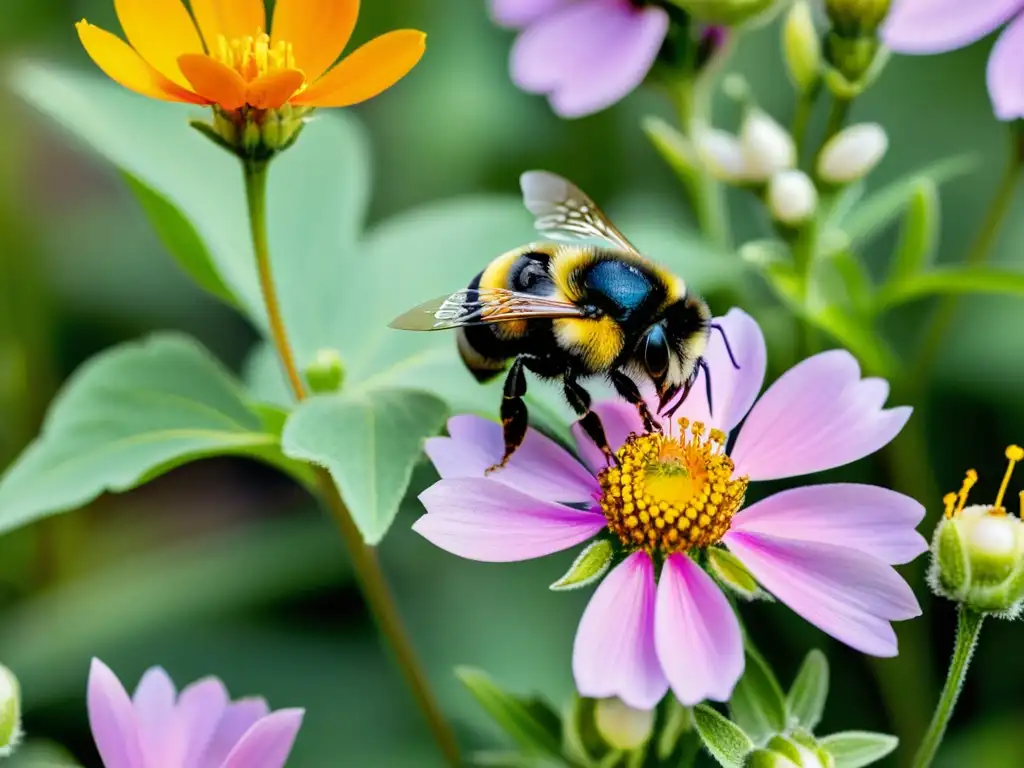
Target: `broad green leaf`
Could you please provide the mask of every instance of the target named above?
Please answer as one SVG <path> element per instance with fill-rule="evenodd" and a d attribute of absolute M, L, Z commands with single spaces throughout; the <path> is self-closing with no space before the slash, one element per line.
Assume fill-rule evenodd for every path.
<path fill-rule="evenodd" d="M 201 347 L 188 337 L 161 333 L 141 342 L 126 344 L 101 354 L 78 370 L 55 401 L 38 438 L 0 480 L 0 532 L 12 529 L 46 516 L 80 507 L 106 491 L 121 492 L 137 486 L 181 464 L 206 456 L 230 454 L 256 457 L 276 464 L 282 459 L 276 435 L 265 431 L 259 417 L 248 409 L 236 381 Z"/>
<path fill-rule="evenodd" d="M 869 732 L 850 731 L 833 734 L 820 740 L 820 744 L 835 758 L 836 768 L 859 768 L 873 764 L 890 754 L 898 745 L 898 739 L 894 736 Z"/>
<path fill-rule="evenodd" d="M 957 265 L 918 273 L 903 280 L 889 284 L 876 295 L 876 311 L 883 311 L 905 303 L 936 295 L 985 294 L 1024 296 L 1024 271 L 981 266 L 963 266 Z"/>
<path fill-rule="evenodd" d="M 757 744 L 762 744 L 770 736 L 784 732 L 787 726 L 786 702 L 782 689 L 767 663 L 759 653 L 748 647 L 746 651 L 746 663 L 743 675 L 737 684 L 729 701 L 729 709 L 732 720 Z"/>
<path fill-rule="evenodd" d="M 789 716 L 795 719 L 798 725 L 809 732 L 813 732 L 820 721 L 826 704 L 829 687 L 829 670 L 827 658 L 820 650 L 815 649 L 807 654 L 787 695 L 786 703 Z"/>
<path fill-rule="evenodd" d="M 853 248 L 858 249 L 879 234 L 897 219 L 910 202 L 919 181 L 923 178 L 929 179 L 937 185 L 968 174 L 975 170 L 978 163 L 975 155 L 963 155 L 945 159 L 901 177 L 873 193 L 857 205 L 838 225 L 849 237 Z"/>
<path fill-rule="evenodd" d="M 259 327 L 267 326 L 256 272 L 240 161 L 188 126 L 189 118 L 210 119 L 206 110 L 147 99 L 132 93 L 99 74 L 84 74 L 49 65 L 24 63 L 13 69 L 12 80 L 16 92 L 83 142 L 125 176 L 167 247 L 189 275 L 209 291 L 240 306 Z M 368 201 L 369 186 L 368 151 L 363 131 L 355 116 L 337 111 L 319 116 L 305 128 L 299 142 L 271 163 L 268 198 L 268 224 L 272 266 L 284 317 L 300 366 L 305 367 L 319 348 L 332 346 L 339 324 L 338 307 L 345 303 L 353 265 L 363 263 L 358 243 Z"/>
<path fill-rule="evenodd" d="M 931 179 L 926 177 L 917 180 L 913 185 L 903 222 L 899 242 L 891 260 L 887 282 L 896 283 L 908 279 L 933 263 L 938 244 L 941 227 L 941 211 L 937 184 Z"/>
<path fill-rule="evenodd" d="M 502 690 L 482 671 L 468 667 L 456 668 L 456 675 L 493 719 L 527 755 L 561 757 L 561 744 L 560 725 L 553 730 L 552 726 L 557 724 L 557 715 L 553 724 L 549 716 L 539 717 L 536 710 L 521 699 Z"/>
<path fill-rule="evenodd" d="M 704 745 L 718 764 L 724 768 L 742 768 L 745 758 L 754 748 L 754 743 L 741 728 L 707 705 L 698 705 L 693 711 L 696 726 Z"/>
<path fill-rule="evenodd" d="M 411 480 L 413 469 L 421 457 L 424 439 L 440 432 L 448 413 L 443 401 L 425 392 L 409 389 L 382 388 L 373 390 L 314 397 L 301 404 L 287 421 L 282 440 L 283 451 L 289 457 L 315 463 L 329 471 L 365 540 L 373 546 L 381 541 L 392 523 Z"/>

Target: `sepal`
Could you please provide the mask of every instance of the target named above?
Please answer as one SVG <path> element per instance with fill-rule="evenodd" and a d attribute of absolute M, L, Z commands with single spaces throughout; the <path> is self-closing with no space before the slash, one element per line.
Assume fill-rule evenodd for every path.
<path fill-rule="evenodd" d="M 611 541 L 607 539 L 598 539 L 589 544 L 577 557 L 566 573 L 558 580 L 549 586 L 552 591 L 565 591 L 585 587 L 597 581 L 608 571 L 613 557 L 614 551 Z"/>

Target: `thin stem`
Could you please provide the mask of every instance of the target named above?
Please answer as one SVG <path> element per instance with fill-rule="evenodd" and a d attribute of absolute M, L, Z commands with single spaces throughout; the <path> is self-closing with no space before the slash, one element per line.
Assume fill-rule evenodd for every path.
<path fill-rule="evenodd" d="M 703 163 L 698 163 L 696 171 L 685 180 L 699 228 L 708 239 L 723 250 L 731 250 L 731 238 L 727 212 L 724 205 L 722 188 Z M 694 138 L 695 128 L 707 120 L 707 107 L 705 98 L 695 77 L 687 76 L 681 80 L 676 91 L 678 107 L 683 131 L 692 142 Z"/>
<path fill-rule="evenodd" d="M 807 132 L 817 97 L 817 89 L 810 89 L 800 94 L 795 108 L 791 132 L 796 148 L 796 155 L 799 162 L 806 139 Z"/>
<path fill-rule="evenodd" d="M 1012 127 L 1013 132 L 1010 161 L 998 186 L 987 214 L 968 252 L 964 263 L 974 267 L 985 263 L 989 258 L 1004 224 L 1024 167 L 1024 138 Z M 943 347 L 946 335 L 955 317 L 959 302 L 958 295 L 951 295 L 942 302 L 934 314 L 925 334 L 916 363 L 910 368 L 915 378 L 917 394 L 922 393 Z"/>
<path fill-rule="evenodd" d="M 983 615 L 961 605 L 959 612 L 958 624 L 953 657 L 942 693 L 928 730 L 920 746 L 912 764 L 912 768 L 927 768 L 934 758 L 940 746 L 951 716 L 964 683 L 971 659 L 978 641 L 983 621 Z"/>
<path fill-rule="evenodd" d="M 439 747 L 450 765 L 461 766 L 459 748 L 453 732 L 445 718 L 412 646 L 373 548 L 366 545 L 332 478 L 323 468 L 314 467 L 322 501 L 335 521 L 350 558 L 363 594 L 381 634 L 386 638 L 417 704 L 425 717 Z M 267 237 L 266 212 L 267 163 L 251 161 L 245 164 L 245 178 L 252 238 L 273 342 L 295 396 L 300 402 L 307 397 L 307 391 L 297 367 L 281 314 L 272 275 Z"/>
<path fill-rule="evenodd" d="M 833 101 L 828 118 L 824 138 L 822 143 L 823 145 L 843 128 L 848 117 L 851 101 L 847 99 L 837 96 Z"/>

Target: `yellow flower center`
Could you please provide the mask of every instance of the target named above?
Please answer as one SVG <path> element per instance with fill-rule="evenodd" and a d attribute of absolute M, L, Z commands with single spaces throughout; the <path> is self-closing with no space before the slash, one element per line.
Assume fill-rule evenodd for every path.
<path fill-rule="evenodd" d="M 229 39 L 222 35 L 218 35 L 217 44 L 210 54 L 217 60 L 238 72 L 248 82 L 277 71 L 296 69 L 292 44 L 285 41 L 278 41 L 271 46 L 270 36 L 261 31 L 255 37 L 251 36 Z"/>
<path fill-rule="evenodd" d="M 724 451 L 725 435 L 715 428 L 705 437 L 705 426 L 699 422 L 690 423 L 685 418 L 679 420 L 680 435 L 676 437 L 657 433 L 631 436 L 616 454 L 620 465 L 603 470 L 598 477 L 602 492 L 600 503 L 611 531 L 617 534 L 624 545 L 630 548 L 669 553 L 709 547 L 719 541 L 729 529 L 732 518 L 742 505 L 748 483 L 747 476 L 733 478 L 734 463 Z"/>
<path fill-rule="evenodd" d="M 1008 464 L 994 504 L 988 510 L 989 514 L 999 516 L 1005 516 L 1007 511 L 1003 504 L 1004 498 L 1010 482 L 1016 464 L 1024 459 L 1024 449 L 1016 445 L 1011 445 L 1006 448 L 1005 454 Z M 969 469 L 959 491 L 946 494 L 943 499 L 945 507 L 945 518 L 950 519 L 960 516 L 964 510 L 970 491 L 977 482 L 979 474 L 973 469 Z M 1020 494 L 1021 515 L 1024 519 L 1024 490 Z"/>

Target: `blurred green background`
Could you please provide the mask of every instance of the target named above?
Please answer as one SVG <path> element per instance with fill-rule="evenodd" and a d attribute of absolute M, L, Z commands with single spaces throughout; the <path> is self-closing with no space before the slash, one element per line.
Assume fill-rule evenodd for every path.
<path fill-rule="evenodd" d="M 65 743 L 85 767 L 99 764 L 88 733 L 83 696 L 90 657 L 99 656 L 132 687 L 146 667 L 160 663 L 181 685 L 209 673 L 221 676 L 235 696 L 263 694 L 274 707 L 304 706 L 309 711 L 290 766 L 439 766 L 429 735 L 380 647 L 329 523 L 300 489 L 263 466 L 240 460 L 215 460 L 184 467 L 142 489 L 0 538 L 0 660 L 19 674 L 24 690 L 28 733 Z M 257 338 L 244 321 L 193 286 L 164 251 L 120 177 L 13 96 L 4 95 L 0 128 L 0 468 L 32 439 L 54 391 L 85 358 L 117 342 L 167 327 L 191 332 L 236 370 Z M 602 114 L 569 123 L 554 117 L 543 100 L 516 92 L 505 71 L 512 35 L 490 24 L 483 0 L 393 0 L 364 4 L 355 43 L 395 27 L 418 27 L 428 32 L 428 54 L 401 85 L 353 111 L 371 128 L 375 179 L 370 223 L 430 201 L 482 193 L 515 194 L 519 172 L 541 166 L 571 177 L 600 201 L 663 210 L 685 222 L 689 216 L 681 189 L 639 131 L 643 114 L 670 115 L 655 93 L 640 93 Z M 421 654 L 466 746 L 492 746 L 500 737 L 451 674 L 455 664 L 479 665 L 514 692 L 537 690 L 560 704 L 571 691 L 570 655 L 573 634 L 587 595 L 548 592 L 572 555 L 515 565 L 472 564 L 441 553 L 407 530 L 420 509 L 414 494 L 433 480 L 424 465 L 381 553 Z M 977 174 L 944 187 L 941 261 L 960 260 L 1007 158 L 1004 128 L 993 119 L 983 85 L 987 42 L 939 59 L 895 58 L 880 81 L 854 108 L 854 119 L 881 121 L 890 133 L 891 154 L 872 178 L 873 187 L 943 156 L 974 150 L 981 160 Z M 1022 308 L 1010 299 L 985 298 L 966 301 L 929 397 L 914 417 L 926 422 L 928 457 L 945 491 L 955 489 L 968 465 L 982 472 L 981 493 L 992 493 L 1001 475 L 1003 446 L 1024 439 Z M 1021 635 L 1012 624 L 990 622 L 940 765 L 1024 765 Z M 887 670 L 832 642 L 777 606 L 755 606 L 744 615 L 756 639 L 787 685 L 806 650 L 821 646 L 833 663 L 833 689 L 822 730 L 893 729 L 871 670 Z M 73 32 L 79 18 L 117 30 L 111 0 L 3 0 L 0 65 L 25 57 L 59 61 L 94 73 Z M 794 101 L 779 58 L 777 25 L 747 35 L 728 68 L 746 75 L 761 104 L 787 122 Z M 952 645 L 953 611 L 933 603 L 924 617 L 933 689 L 910 692 L 932 702 Z M 747 292 L 772 341 L 774 374 L 789 363 L 790 326 L 755 280 Z M 1019 264 L 1024 226 L 1020 199 L 999 247 L 998 261 Z M 738 241 L 761 233 L 750 201 L 737 193 L 729 197 Z M 691 278 L 722 315 L 738 294 L 698 270 Z M 928 307 L 914 306 L 892 319 L 892 334 L 906 350 Z M 891 232 L 868 255 L 880 271 L 895 239 Z M 738 109 L 724 100 L 715 108 L 719 124 L 734 128 Z M 835 476 L 883 481 L 868 462 Z M 443 249 L 426 249 L 408 259 L 444 259 Z M 467 280 L 493 253 L 483 253 L 465 269 Z M 361 254 L 339 253 L 356 270 Z M 361 301 L 338 286 L 339 301 Z"/>

